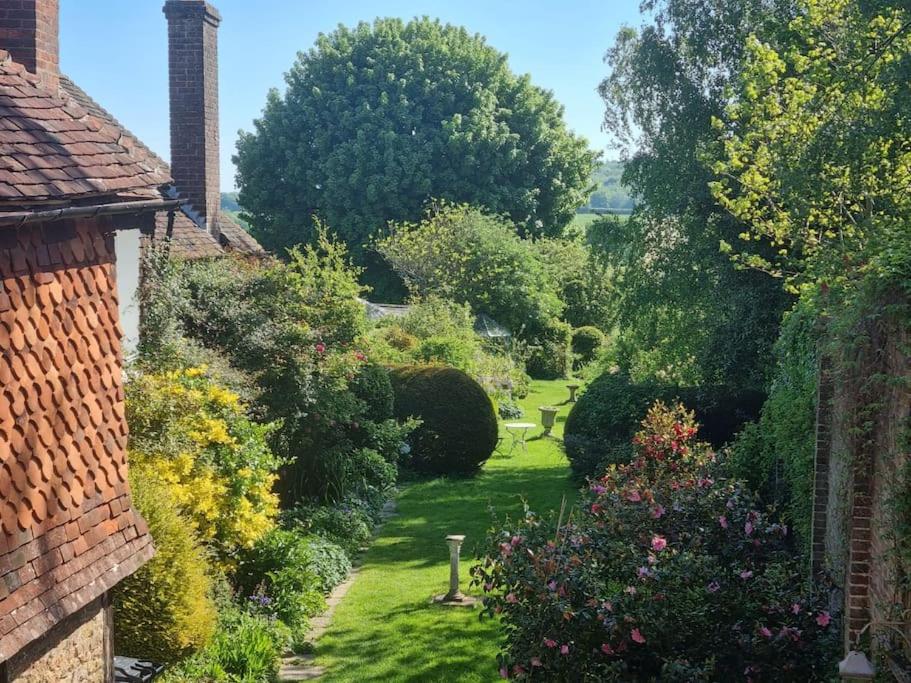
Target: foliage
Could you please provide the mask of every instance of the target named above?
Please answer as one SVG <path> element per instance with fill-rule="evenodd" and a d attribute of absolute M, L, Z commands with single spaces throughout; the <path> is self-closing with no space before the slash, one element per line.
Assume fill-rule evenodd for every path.
<path fill-rule="evenodd" d="M 499 417 L 504 420 L 513 420 L 521 418 L 524 413 L 520 406 L 513 402 L 508 400 L 501 400 L 498 405 L 497 410 Z"/>
<path fill-rule="evenodd" d="M 431 296 L 426 298 L 412 300 L 405 316 L 381 318 L 367 336 L 372 358 L 391 365 L 406 365 L 422 363 L 441 364 L 456 368 L 470 375 L 494 397 L 518 395 L 526 391 L 527 379 L 524 372 L 524 364 L 511 347 L 497 342 L 486 342 L 474 330 L 474 317 L 469 306 Z"/>
<path fill-rule="evenodd" d="M 358 271 L 349 266 L 344 246 L 334 241 L 320 228 L 316 243 L 291 252 L 287 263 L 269 262 L 261 266 L 230 258 L 184 264 L 172 276 L 180 281 L 179 327 L 181 334 L 228 357 L 232 365 L 254 379 L 256 390 L 254 410 L 258 418 L 280 424 L 270 438 L 271 448 L 287 462 L 280 481 L 280 492 L 287 501 L 314 496 L 323 500 L 338 500 L 353 492 L 364 496 L 381 495 L 395 475 L 377 461 L 375 454 L 394 464 L 399 446 L 387 438 L 395 425 L 380 425 L 377 400 L 365 383 L 380 391 L 382 381 L 358 343 L 367 327 L 363 307 L 357 298 L 363 291 L 357 283 Z M 173 289 L 168 282 L 159 289 L 165 296 Z M 374 434 L 384 436 L 383 444 L 372 441 Z M 402 427 L 399 434 L 403 439 L 409 429 Z M 356 469 L 362 465 L 369 467 L 365 473 Z M 358 379 L 363 372 L 371 377 Z"/>
<path fill-rule="evenodd" d="M 239 548 L 250 546 L 272 527 L 279 501 L 272 490 L 280 460 L 270 450 L 267 439 L 277 426 L 270 424 L 256 424 L 249 419 L 237 395 L 212 382 L 203 369 L 197 368 L 160 374 L 138 374 L 127 385 L 127 419 L 131 429 L 132 463 L 146 467 L 165 483 L 196 533 L 216 550 L 221 561 L 229 563 Z"/>
<path fill-rule="evenodd" d="M 368 545 L 371 538 L 374 521 L 369 513 L 353 499 L 333 506 L 298 506 L 286 512 L 285 516 L 292 527 L 323 538 L 340 546 L 352 561 L 363 548 Z"/>
<path fill-rule="evenodd" d="M 616 316 L 615 300 L 617 295 L 614 272 L 601 250 L 590 245 L 583 235 L 564 238 L 544 238 L 536 240 L 535 249 L 550 280 L 555 283 L 558 297 L 564 306 L 561 318 L 574 327 L 593 326 L 606 331 L 613 326 Z"/>
<path fill-rule="evenodd" d="M 609 469 L 583 491 L 581 501 L 565 519 L 542 518 L 529 510 L 524 518 L 490 532 L 486 559 L 472 570 L 475 584 L 484 588 L 486 614 L 498 614 L 505 627 L 506 643 L 500 657 L 501 675 L 520 679 L 540 677 L 549 680 L 737 680 L 829 680 L 839 648 L 839 629 L 825 608 L 825 595 L 802 589 L 799 573 L 786 544 L 787 528 L 756 508 L 741 482 L 725 478 L 723 465 L 705 444 L 697 443 L 694 417 L 680 406 L 668 408 L 658 402 L 649 411 L 633 441 L 635 456 L 631 464 Z"/>
<path fill-rule="evenodd" d="M 747 225 L 738 237 L 726 245 L 740 263 L 784 277 L 795 292 L 803 282 L 822 281 L 838 290 L 862 277 L 904 279 L 911 270 L 907 236 L 911 199 L 905 189 L 911 180 L 908 148 L 911 140 L 908 118 L 911 35 L 908 8 L 902 3 L 859 3 L 846 0 L 801 0 L 785 34 L 774 39 L 759 33 L 747 39 L 743 69 L 734 85 L 732 103 L 715 120 L 719 143 L 710 153 L 718 179 L 712 186 L 713 194 L 723 206 Z"/>
<path fill-rule="evenodd" d="M 623 172 L 623 162 L 617 161 L 605 161 L 596 167 L 592 178 L 596 188 L 585 208 L 593 210 L 614 210 L 627 211 L 632 209 L 635 203 L 628 190 L 624 185 L 622 180 Z"/>
<path fill-rule="evenodd" d="M 328 577 L 321 577 L 312 571 L 312 554 L 309 539 L 295 531 L 276 528 L 266 535 L 251 549 L 244 553 L 234 576 L 240 595 L 276 616 L 295 631 L 305 630 L 308 617 L 318 613 L 326 606 L 323 598 Z"/>
<path fill-rule="evenodd" d="M 584 326 L 574 329 L 572 339 L 572 351 L 577 358 L 580 364 L 586 364 L 591 362 L 597 357 L 599 352 L 605 341 L 605 336 L 598 328 L 591 326 Z"/>
<path fill-rule="evenodd" d="M 266 247 L 276 249 L 311 240 L 313 215 L 327 219 L 355 251 L 389 221 L 416 221 L 430 196 L 482 205 L 495 212 L 508 212 L 527 234 L 558 234 L 588 197 L 595 154 L 565 127 L 562 108 L 549 92 L 532 85 L 528 77 L 511 74 L 505 55 L 491 48 L 481 36 L 425 18 L 405 22 L 390 17 L 321 35 L 313 49 L 302 53 L 286 77 L 287 92 L 271 91 L 253 133 L 241 133 L 236 158 L 240 201 L 256 228 L 255 234 Z"/>
<path fill-rule="evenodd" d="M 559 318 L 563 311 L 555 283 L 540 258 L 533 242 L 521 239 L 510 221 L 470 205 L 432 204 L 419 223 L 401 223 L 392 227 L 389 235 L 377 242 L 377 250 L 403 278 L 413 294 L 424 297 L 430 295 L 469 305 L 474 313 L 486 313 L 522 338 L 533 339 L 543 332 L 551 321 Z"/>
<path fill-rule="evenodd" d="M 388 370 L 380 365 L 373 363 L 363 365 L 349 386 L 351 390 L 357 398 L 365 403 L 364 416 L 367 420 L 378 423 L 388 420 L 393 417 L 394 403 L 394 395 Z"/>
<path fill-rule="evenodd" d="M 169 487 L 147 468 L 133 465 L 129 474 L 133 504 L 147 522 L 156 550 L 155 556 L 135 572 L 118 584 L 113 591 L 114 635 L 117 652 L 164 663 L 175 662 L 205 645 L 214 633 L 217 614 L 211 594 L 212 587 L 205 553 L 191 526 L 187 525 L 178 507 L 172 499 Z"/>
<path fill-rule="evenodd" d="M 163 678 L 164 683 L 197 683 L 201 681 L 208 683 L 271 683 L 276 680 L 280 658 L 287 640 L 287 632 L 282 623 L 262 614 L 248 611 L 229 604 L 220 611 L 219 627 L 212 641 L 205 649 L 166 672 Z"/>
<path fill-rule="evenodd" d="M 764 498 L 781 506 L 786 513 L 786 519 L 795 530 L 804 550 L 808 553 L 813 505 L 814 460 L 817 376 L 818 369 L 816 309 L 808 300 L 803 300 L 786 317 L 775 348 L 777 361 L 767 400 L 763 406 L 759 421 L 746 426 L 734 445 L 730 464 L 735 475 L 746 480 L 754 490 L 760 491 Z"/>
<path fill-rule="evenodd" d="M 535 341 L 528 346 L 528 356 L 526 362 L 526 368 L 530 376 L 537 379 L 555 379 L 568 376 L 572 368 L 571 347 L 572 329 L 569 324 L 561 321 L 552 321 Z"/>
<path fill-rule="evenodd" d="M 730 442 L 745 424 L 759 416 L 765 395 L 754 390 L 719 386 L 685 387 L 654 381 L 635 382 L 626 374 L 608 372 L 593 380 L 573 407 L 566 421 L 564 438 L 567 456 L 576 475 L 582 477 L 592 475 L 609 465 L 628 462 L 632 454 L 628 444 L 636 430 L 639 418 L 654 400 L 679 401 L 694 411 L 701 424 L 702 433 L 713 446 L 718 447 Z"/>
<path fill-rule="evenodd" d="M 425 367 L 412 366 L 393 369 L 392 373 L 396 414 L 399 418 L 416 417 L 423 421 L 410 438 L 411 452 L 407 463 L 412 467 L 426 473 L 461 475 L 474 474 L 491 455 L 497 443 L 498 425 L 491 401 L 480 385 L 464 373 L 453 368 L 431 366 Z"/>
<path fill-rule="evenodd" d="M 746 36 L 755 30 L 770 33 L 786 24 L 790 3 L 786 0 L 649 0 L 642 6 L 651 13 L 651 21 L 640 29 L 622 28 L 607 56 L 610 74 L 600 86 L 606 106 L 605 127 L 620 143 L 626 160 L 623 179 L 638 203 L 632 219 L 623 222 L 607 217 L 590 226 L 590 239 L 602 249 L 615 275 L 617 320 L 623 345 L 614 362 L 638 379 L 656 378 L 676 382 L 763 386 L 780 317 L 790 301 L 774 280 L 758 272 L 738 270 L 719 249 L 720 240 L 732 240 L 744 226 L 717 205 L 706 185 L 715 176 L 701 159 L 701 150 L 716 137 L 710 124 L 727 103 L 726 89 L 738 73 Z"/>

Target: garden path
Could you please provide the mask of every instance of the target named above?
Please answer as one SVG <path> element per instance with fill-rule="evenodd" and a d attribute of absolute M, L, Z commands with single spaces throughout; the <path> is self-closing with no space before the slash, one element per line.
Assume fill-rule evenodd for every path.
<path fill-rule="evenodd" d="M 478 609 L 448 608 L 430 604 L 432 597 L 446 592 L 448 581 L 448 550 L 444 538 L 452 532 L 467 536 L 462 552 L 461 579 L 463 592 L 469 585 L 468 571 L 492 522 L 491 507 L 497 516 L 522 514 L 524 500 L 536 510 L 559 509 L 562 498 L 573 499 L 576 487 L 570 481 L 568 463 L 561 449 L 563 423 L 570 407 L 565 381 L 533 382 L 531 394 L 521 402 L 527 420 L 540 424 L 537 406 L 554 405 L 560 408 L 552 437 L 541 437 L 541 426 L 529 433 L 528 454 L 516 450 L 509 456 L 495 453 L 476 478 L 461 480 L 434 479 L 405 486 L 397 499 L 398 516 L 389 519 L 367 554 L 343 601 L 338 604 L 327 630 L 316 642 L 314 657 L 307 665 L 324 681 L 492 681 L 498 678 L 495 658 L 500 638 L 495 622 L 478 618 Z"/>

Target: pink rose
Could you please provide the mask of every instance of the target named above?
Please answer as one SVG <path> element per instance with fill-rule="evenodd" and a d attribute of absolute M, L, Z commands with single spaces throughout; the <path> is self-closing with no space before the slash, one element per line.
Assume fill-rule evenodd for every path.
<path fill-rule="evenodd" d="M 514 593 L 510 593 L 506 595 L 506 601 L 511 604 L 515 604 L 518 603 L 518 600 Z"/>
<path fill-rule="evenodd" d="M 654 508 L 652 509 L 651 514 L 653 518 L 658 519 L 662 517 L 666 512 L 664 507 L 659 504 Z"/>
<path fill-rule="evenodd" d="M 726 517 L 726 516 L 723 515 L 719 517 L 719 522 L 720 526 L 724 529 L 727 529 L 729 525 L 728 521 Z"/>
<path fill-rule="evenodd" d="M 627 494 L 627 499 L 631 502 L 641 502 L 641 496 L 638 491 L 633 491 Z"/>
<path fill-rule="evenodd" d="M 772 637 L 772 633 L 767 627 L 763 626 L 759 629 L 759 633 L 766 638 L 770 638 Z"/>
<path fill-rule="evenodd" d="M 612 655 L 614 652 L 612 647 L 608 643 L 604 643 L 601 647 L 601 651 L 605 654 L 608 655 Z"/>
<path fill-rule="evenodd" d="M 652 538 L 651 545 L 652 549 L 659 552 L 665 549 L 667 545 L 667 541 L 664 537 L 656 535 Z"/>
<path fill-rule="evenodd" d="M 646 638 L 643 636 L 638 628 L 634 628 L 631 632 L 631 639 L 635 642 L 639 644 L 643 644 L 646 642 Z"/>
<path fill-rule="evenodd" d="M 555 641 L 551 639 L 547 638 L 545 639 L 544 640 L 544 645 L 548 648 L 555 648 L 557 645 L 556 641 Z"/>
<path fill-rule="evenodd" d="M 560 647 L 560 653 L 563 655 L 568 655 L 569 653 L 569 646 L 565 644 Z"/>
<path fill-rule="evenodd" d="M 826 611 L 822 611 L 816 616 L 816 621 L 819 626 L 824 628 L 828 626 L 831 620 L 830 614 Z"/>

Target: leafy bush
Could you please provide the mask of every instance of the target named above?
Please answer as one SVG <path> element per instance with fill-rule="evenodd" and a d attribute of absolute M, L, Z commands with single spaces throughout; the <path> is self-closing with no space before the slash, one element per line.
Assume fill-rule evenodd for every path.
<path fill-rule="evenodd" d="M 697 443 L 694 417 L 679 405 L 669 410 L 658 402 L 649 412 L 633 442 L 636 455 L 630 464 L 609 469 L 582 492 L 581 500 L 568 516 L 543 518 L 533 513 L 490 534 L 485 561 L 472 569 L 473 581 L 484 589 L 486 614 L 500 616 L 507 639 L 499 660 L 505 677 L 553 680 L 663 680 L 672 681 L 769 680 L 829 681 L 840 647 L 840 629 L 826 610 L 826 596 L 809 588 L 787 543 L 787 527 L 752 506 L 752 499 L 742 482 L 725 478 L 724 462 L 717 460 L 707 444 Z"/>
<path fill-rule="evenodd" d="M 520 406 L 513 402 L 505 400 L 499 402 L 498 409 L 498 413 L 501 419 L 508 420 L 514 420 L 522 417 L 524 413 Z"/>
<path fill-rule="evenodd" d="M 175 662 L 205 645 L 214 633 L 217 616 L 205 554 L 192 528 L 182 516 L 168 486 L 147 469 L 134 465 L 129 473 L 133 502 L 148 524 L 156 549 L 156 555 L 137 571 L 119 583 L 113 591 L 114 635 L 117 651 L 128 655 L 166 663 Z"/>
<path fill-rule="evenodd" d="M 526 369 L 530 376 L 536 379 L 550 380 L 568 376 L 572 368 L 571 351 L 571 343 L 572 329 L 568 324 L 560 321 L 551 321 L 538 338 L 529 344 L 529 353 L 526 363 Z"/>
<path fill-rule="evenodd" d="M 761 408 L 764 394 L 753 390 L 735 390 L 725 387 L 677 387 L 652 381 L 634 382 L 627 375 L 620 373 L 605 373 L 590 383 L 567 417 L 564 435 L 566 452 L 576 476 L 589 476 L 609 464 L 628 462 L 631 455 L 629 443 L 636 430 L 639 418 L 656 398 L 668 402 L 679 400 L 694 412 L 701 425 L 701 432 L 713 446 L 719 447 L 731 441 L 746 423 L 757 416 Z"/>
<path fill-rule="evenodd" d="M 288 633 L 281 622 L 275 620 L 264 614 L 247 611 L 231 604 L 221 610 L 218 629 L 209 646 L 164 674 L 162 683 L 197 683 L 201 681 L 223 683 L 272 683 L 277 677 L 280 658 L 288 638 Z"/>
<path fill-rule="evenodd" d="M 360 367 L 350 386 L 351 390 L 357 398 L 364 402 L 363 416 L 370 421 L 380 422 L 392 418 L 394 409 L 394 395 L 388 370 L 381 366 L 373 363 L 369 363 Z"/>
<path fill-rule="evenodd" d="M 346 579 L 351 570 L 351 562 L 348 555 L 341 546 L 321 536 L 314 535 L 306 537 L 307 544 L 306 553 L 307 560 L 306 565 L 307 569 L 319 579 L 321 589 L 326 593 L 330 592 Z"/>
<path fill-rule="evenodd" d="M 228 563 L 239 548 L 250 546 L 273 526 L 279 500 L 272 490 L 280 460 L 273 455 L 266 440 L 276 427 L 271 424 L 256 424 L 249 419 L 237 396 L 211 381 L 204 369 L 197 368 L 160 374 L 139 374 L 127 384 L 127 418 L 131 431 L 132 463 L 147 467 L 169 486 L 169 490 L 201 538 L 212 545 L 222 561 Z"/>
<path fill-rule="evenodd" d="M 476 472 L 490 456 L 497 443 L 498 425 L 491 401 L 480 385 L 463 372 L 452 368 L 430 366 L 395 368 L 391 374 L 395 393 L 395 410 L 398 418 L 419 417 L 422 422 L 412 435 L 409 465 L 422 472 L 438 474 L 470 474 Z"/>
<path fill-rule="evenodd" d="M 309 544 L 307 538 L 293 531 L 274 529 L 243 554 L 234 577 L 240 596 L 252 601 L 276 616 L 292 629 L 301 630 L 305 628 L 308 617 L 319 612 L 324 607 L 323 594 L 323 583 L 310 569 Z"/>
<path fill-rule="evenodd" d="M 371 540 L 374 520 L 369 513 L 362 505 L 344 502 L 333 506 L 299 506 L 285 513 L 284 518 L 295 528 L 307 533 L 314 534 L 335 543 L 345 551 L 349 558 L 353 559 Z"/>
<path fill-rule="evenodd" d="M 597 356 L 599 351 L 605 340 L 604 334 L 598 328 L 591 326 L 584 326 L 574 330 L 572 338 L 572 349 L 573 353 L 578 359 L 581 364 L 586 364 L 594 360 Z"/>

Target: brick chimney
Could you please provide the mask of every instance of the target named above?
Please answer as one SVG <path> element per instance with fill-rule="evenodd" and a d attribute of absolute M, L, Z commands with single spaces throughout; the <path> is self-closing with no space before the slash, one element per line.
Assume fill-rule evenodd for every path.
<path fill-rule="evenodd" d="M 192 209 L 188 212 L 197 223 L 219 239 L 218 217 L 220 202 L 217 30 L 221 17 L 215 8 L 203 0 L 167 0 L 163 9 L 168 21 L 169 51 L 171 170 L 175 185 L 181 197 L 189 201 Z"/>
<path fill-rule="evenodd" d="M 58 0 L 0 0 L 0 48 L 8 51 L 14 61 L 20 63 L 30 72 L 39 76 L 46 87 L 55 92 L 59 86 L 59 7 Z"/>

